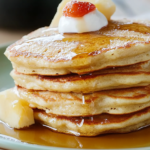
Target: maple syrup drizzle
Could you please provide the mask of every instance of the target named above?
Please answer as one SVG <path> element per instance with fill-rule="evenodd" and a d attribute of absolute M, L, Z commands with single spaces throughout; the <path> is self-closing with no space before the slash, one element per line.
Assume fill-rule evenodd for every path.
<path fill-rule="evenodd" d="M 52 131 L 48 128 L 39 124 L 36 124 L 26 129 L 19 130 L 13 129 L 12 129 L 1 123 L 0 124 L 0 134 L 14 138 L 18 140 L 32 144 L 34 144 L 46 146 L 63 147 L 68 148 L 81 148 L 100 149 L 107 149 L 112 148 L 110 149 L 123 148 L 133 148 L 150 146 L 150 133 L 150 127 L 145 128 L 141 130 L 135 132 L 124 134 L 112 134 L 102 135 L 95 137 L 80 137 L 64 134 L 59 133 Z"/>
<path fill-rule="evenodd" d="M 108 26 L 107 26 L 98 31 L 89 33 L 79 34 L 66 34 L 62 35 L 57 32 L 59 31 L 53 30 L 55 31 L 49 30 L 48 26 L 32 33 L 37 34 L 37 37 L 32 38 L 32 36 L 27 35 L 27 39 L 23 39 L 23 41 L 19 41 L 18 45 L 10 46 L 7 51 L 11 51 L 11 57 L 17 57 L 21 56 L 39 58 L 43 58 L 49 62 L 52 61 L 60 62 L 63 61 L 73 60 L 77 58 L 86 58 L 93 55 L 94 56 L 104 52 L 109 51 L 116 48 L 126 48 L 130 47 L 130 46 L 138 43 L 149 44 L 150 42 L 150 26 L 136 23 L 128 22 L 120 22 L 110 20 Z M 50 50 L 44 51 L 42 50 L 53 48 L 53 50 L 49 51 Z M 43 48 L 39 51 L 38 51 L 41 46 Z M 42 56 L 41 53 L 45 53 Z M 61 46 L 61 50 L 60 52 L 60 48 Z"/>

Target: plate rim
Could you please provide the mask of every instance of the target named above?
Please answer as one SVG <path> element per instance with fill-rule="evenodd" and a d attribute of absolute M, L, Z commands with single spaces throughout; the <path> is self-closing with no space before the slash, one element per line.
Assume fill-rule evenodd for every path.
<path fill-rule="evenodd" d="M 10 145 L 11 149 L 20 150 L 20 149 L 24 150 L 28 149 L 33 150 L 95 150 L 93 149 L 89 149 L 73 148 L 68 148 L 58 147 L 46 146 L 42 146 L 34 144 L 30 144 L 19 141 L 20 142 L 16 141 L 12 141 L 9 139 L 5 139 L 1 137 L 0 138 L 0 144 L 1 142 L 4 143 L 2 146 L 7 144 L 8 144 L 8 147 L 9 147 Z M 133 148 L 117 149 L 98 149 L 101 150 L 149 150 L 150 148 L 150 147 L 142 147 L 138 148 Z M 5 146 L 3 147 L 6 148 L 8 148 Z M 1 144 L 0 145 L 1 148 Z"/>

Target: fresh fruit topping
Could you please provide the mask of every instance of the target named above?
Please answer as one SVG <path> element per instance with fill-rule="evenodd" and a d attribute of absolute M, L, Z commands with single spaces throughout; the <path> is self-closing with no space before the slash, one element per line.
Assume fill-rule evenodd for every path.
<path fill-rule="evenodd" d="M 73 1 L 67 3 L 63 10 L 63 15 L 67 17 L 82 17 L 87 14 L 95 10 L 96 8 L 97 7 L 93 4 L 89 2 L 83 2 L 75 0 L 71 0 Z"/>

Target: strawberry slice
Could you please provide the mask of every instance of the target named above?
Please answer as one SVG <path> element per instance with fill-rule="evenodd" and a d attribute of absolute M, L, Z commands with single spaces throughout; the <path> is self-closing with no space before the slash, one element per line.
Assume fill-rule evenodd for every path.
<path fill-rule="evenodd" d="M 73 1 L 68 2 L 64 8 L 63 11 L 63 16 L 70 17 L 82 17 L 87 14 L 95 10 L 96 8 L 97 7 L 93 4 L 89 2 L 83 2 L 75 0 L 71 0 Z"/>

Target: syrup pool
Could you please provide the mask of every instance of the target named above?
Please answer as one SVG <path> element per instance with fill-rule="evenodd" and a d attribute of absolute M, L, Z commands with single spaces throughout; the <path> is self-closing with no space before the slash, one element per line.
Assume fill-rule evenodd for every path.
<path fill-rule="evenodd" d="M 150 127 L 145 128 L 141 130 L 135 132 L 124 134 L 113 134 L 103 135 L 95 137 L 80 137 L 64 134 L 59 133 L 51 131 L 50 129 L 39 124 L 36 124 L 30 127 L 30 128 L 19 130 L 9 128 L 5 125 L 2 123 L 0 123 L 0 134 L 5 136 L 5 135 L 19 140 L 27 143 L 40 145 L 47 146 L 61 147 L 68 148 L 74 148 L 93 149 L 108 149 L 127 148 L 133 148 L 150 146 Z"/>

